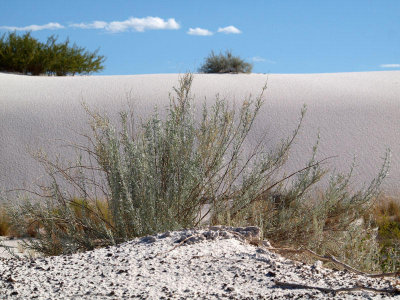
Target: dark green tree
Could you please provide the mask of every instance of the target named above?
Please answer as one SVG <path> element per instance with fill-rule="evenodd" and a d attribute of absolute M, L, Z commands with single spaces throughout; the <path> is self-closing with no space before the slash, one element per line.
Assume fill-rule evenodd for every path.
<path fill-rule="evenodd" d="M 207 56 L 203 64 L 199 69 L 199 72 L 204 73 L 251 73 L 253 65 L 238 57 L 233 55 L 231 51 L 228 51 L 224 54 L 221 53 L 217 55 L 212 51 L 208 57 Z"/>
<path fill-rule="evenodd" d="M 0 71 L 12 72 L 16 72 L 24 74 L 38 75 L 42 74 L 62 76 L 80 74 L 87 74 L 100 71 L 104 68 L 103 64 L 105 60 L 104 56 L 98 55 L 98 50 L 91 52 L 82 47 L 78 47 L 75 43 L 71 47 L 69 39 L 62 43 L 57 43 L 57 37 L 51 35 L 44 44 L 32 37 L 30 32 L 20 36 L 14 32 L 5 34 L 0 38 Z"/>

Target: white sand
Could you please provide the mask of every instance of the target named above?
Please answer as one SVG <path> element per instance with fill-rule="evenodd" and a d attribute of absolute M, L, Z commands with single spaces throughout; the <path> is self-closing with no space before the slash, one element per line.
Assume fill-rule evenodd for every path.
<path fill-rule="evenodd" d="M 31 257 L 42 256 L 42 255 L 26 249 L 23 247 L 24 243 L 28 239 L 10 237 L 0 236 L 0 259 L 5 258 L 27 257 Z"/>
<path fill-rule="evenodd" d="M 267 129 L 269 133 L 268 137 L 273 147 L 282 138 L 290 134 L 297 122 L 301 108 L 305 102 L 309 107 L 302 131 L 292 152 L 286 171 L 302 167 L 309 157 L 319 131 L 321 136 L 320 149 L 320 158 L 337 155 L 337 158 L 330 160 L 331 167 L 343 171 L 348 171 L 354 155 L 357 155 L 357 167 L 354 179 L 355 184 L 359 186 L 373 178 L 380 168 L 385 150 L 389 146 L 392 151 L 392 165 L 390 175 L 384 185 L 385 192 L 398 194 L 400 189 L 400 86 L 400 71 L 382 72 L 293 75 L 194 75 L 193 91 L 198 103 L 202 103 L 206 96 L 212 102 L 215 94 L 219 93 L 229 101 L 241 102 L 249 93 L 258 94 L 268 77 L 268 88 L 266 96 L 266 103 L 257 123 L 253 137 L 257 137 L 261 131 Z M 42 170 L 26 151 L 41 148 L 52 156 L 58 153 L 72 161 L 76 157 L 74 151 L 57 147 L 61 143 L 54 140 L 63 139 L 73 141 L 82 141 L 74 131 L 88 132 L 87 119 L 80 102 L 85 101 L 90 107 L 103 109 L 112 115 L 119 110 L 127 108 L 128 98 L 133 98 L 132 105 L 139 116 L 145 117 L 152 112 L 155 105 L 162 109 L 168 104 L 168 94 L 178 83 L 178 74 L 154 75 L 57 77 L 34 77 L 5 74 L 0 74 L 0 188 L 7 189 L 28 186 L 43 174 Z"/>
<path fill-rule="evenodd" d="M 288 260 L 261 247 L 249 245 L 243 238 L 238 238 L 238 234 L 256 237 L 260 232 L 254 228 L 217 228 L 181 231 L 138 239 L 120 245 L 67 256 L 40 258 L 32 260 L 0 259 L 0 294 L 7 299 L 140 299 L 331 299 L 379 299 L 400 297 L 378 292 L 358 291 L 335 294 L 318 290 L 314 288 L 336 289 L 360 286 L 378 289 L 394 289 L 395 282 L 389 279 L 374 279 L 344 271 L 335 271 L 323 268 L 318 262 L 312 266 Z M 306 285 L 306 288 L 291 288 L 280 286 L 277 282 Z M 178 241 L 194 235 L 187 243 L 177 247 Z"/>

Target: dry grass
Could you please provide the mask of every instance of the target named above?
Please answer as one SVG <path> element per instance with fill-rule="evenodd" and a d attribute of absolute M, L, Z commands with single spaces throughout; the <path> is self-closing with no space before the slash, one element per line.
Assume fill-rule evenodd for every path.
<path fill-rule="evenodd" d="M 69 204 L 77 220 L 84 218 L 89 218 L 93 222 L 99 222 L 98 217 L 90 213 L 92 211 L 98 213 L 106 220 L 112 225 L 112 220 L 108 206 L 108 203 L 104 200 L 98 200 L 94 203 L 90 203 L 82 199 L 78 198 L 74 198 Z M 9 236 L 21 238 L 24 237 L 31 237 L 33 238 L 38 236 L 39 231 L 43 230 L 43 224 L 36 220 L 25 220 L 25 224 L 29 224 L 24 231 L 20 231 L 19 228 L 13 228 L 11 220 L 6 207 L 0 207 L 0 236 Z M 55 209 L 54 214 L 57 215 L 57 211 Z M 63 224 L 59 224 L 61 228 Z"/>
<path fill-rule="evenodd" d="M 381 195 L 377 200 L 373 210 L 373 215 L 376 220 L 378 223 L 382 221 L 384 220 L 382 219 L 388 219 L 395 222 L 400 223 L 400 197 L 395 197 L 383 195 Z"/>
<path fill-rule="evenodd" d="M 373 206 L 369 215 L 365 216 L 364 219 L 371 220 L 374 225 L 378 228 L 378 241 L 386 243 L 392 241 L 398 240 L 400 243 L 400 197 L 393 197 L 387 196 L 383 194 L 375 201 L 375 205 Z"/>
<path fill-rule="evenodd" d="M 90 202 L 83 199 L 78 198 L 74 198 L 70 203 L 71 208 L 78 220 L 84 218 L 88 217 L 93 222 L 99 222 L 99 218 L 95 214 L 90 212 L 96 212 L 105 220 L 110 224 L 113 225 L 111 216 L 111 212 L 109 208 L 107 200 L 97 200 L 94 202 Z"/>
<path fill-rule="evenodd" d="M 367 221 L 371 221 L 378 230 L 377 239 L 381 248 L 381 260 L 382 270 L 391 270 L 400 268 L 400 198 L 390 197 L 382 195 L 375 200 L 375 204 L 371 209 L 363 218 Z M 78 220 L 82 218 L 89 218 L 94 222 L 99 222 L 98 217 L 87 212 L 93 211 L 100 213 L 105 220 L 112 223 L 111 213 L 108 204 L 105 200 L 98 200 L 94 203 L 90 203 L 81 198 L 74 198 L 70 205 L 71 209 Z M 21 234 L 12 228 L 10 218 L 7 214 L 6 210 L 3 206 L 0 210 L 0 236 L 31 237 L 37 237 L 38 232 L 44 228 L 36 221 L 31 221 L 29 226 L 25 233 Z M 258 202 L 253 205 L 254 212 L 253 217 L 257 218 L 257 212 L 266 211 L 276 211 L 278 207 L 270 207 L 271 203 L 265 202 Z M 289 256 L 290 258 L 312 263 L 315 259 L 302 255 L 294 254 Z M 287 245 L 283 245 L 277 240 L 272 239 L 271 241 L 275 247 L 282 247 Z M 259 220 L 253 219 L 242 220 L 247 224 L 259 223 Z M 79 229 L 84 231 L 84 227 Z M 53 244 L 57 244 L 56 239 Z"/>
<path fill-rule="evenodd" d="M 9 215 L 6 207 L 0 207 L 0 236 L 19 237 L 35 237 L 36 235 L 34 226 L 29 226 L 26 230 L 26 232 L 22 235 L 14 228 L 13 228 L 10 216 Z"/>
<path fill-rule="evenodd" d="M 374 225 L 375 225 L 378 230 L 377 239 L 381 248 L 380 255 L 381 260 L 380 264 L 383 270 L 398 270 L 400 267 L 400 197 L 393 197 L 382 195 L 377 200 L 371 212 L 370 216 Z"/>
<path fill-rule="evenodd" d="M 6 210 L 4 207 L 0 207 L 0 236 L 9 236 L 11 232 L 10 233 L 11 226 L 10 219 L 6 212 Z"/>

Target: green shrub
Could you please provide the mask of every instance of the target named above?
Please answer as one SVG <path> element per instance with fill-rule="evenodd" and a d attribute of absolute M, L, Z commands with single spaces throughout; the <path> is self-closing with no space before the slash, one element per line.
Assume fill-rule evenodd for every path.
<path fill-rule="evenodd" d="M 117 127 L 105 116 L 87 109 L 93 134 L 89 139 L 90 147 L 75 146 L 96 164 L 85 166 L 81 160 L 74 166 L 63 166 L 48 160 L 42 155 L 37 156 L 53 180 L 45 191 L 44 202 L 27 202 L 12 209 L 12 223 L 19 228 L 26 228 L 26 220 L 35 220 L 39 225 L 37 229 L 37 240 L 28 242 L 27 247 L 51 255 L 92 249 L 96 247 L 124 242 L 135 237 L 166 231 L 199 226 L 205 219 L 201 212 L 205 205 L 209 206 L 208 216 L 210 224 L 255 225 L 262 227 L 264 237 L 280 245 L 309 247 L 321 253 L 331 253 L 348 263 L 372 270 L 379 267 L 379 250 L 371 223 L 362 219 L 372 206 L 388 167 L 387 158 L 376 179 L 364 190 L 352 193 L 349 185 L 350 175 L 333 174 L 328 186 L 324 191 L 317 193 L 314 187 L 326 173 L 315 159 L 317 144 L 313 149 L 313 154 L 309 162 L 303 169 L 283 178 L 279 176 L 291 146 L 299 130 L 305 113 L 303 108 L 298 126 L 290 137 L 286 139 L 274 150 L 266 150 L 264 138 L 245 156 L 243 152 L 247 137 L 262 105 L 265 86 L 259 97 L 247 99 L 238 111 L 231 109 L 225 101 L 217 98 L 212 107 L 203 106 L 201 119 L 197 121 L 194 116 L 193 100 L 189 94 L 193 76 L 185 75 L 174 89 L 176 96 L 170 98 L 170 104 L 166 118 L 162 121 L 156 113 L 144 123 L 136 124 L 133 116 L 127 113 L 121 113 L 121 123 Z M 67 182 L 78 192 L 80 201 L 61 190 Z M 97 199 L 106 199 L 107 213 L 97 205 Z M 100 195 L 93 193 L 93 189 L 101 191 Z"/>
<path fill-rule="evenodd" d="M 24 74 L 38 75 L 42 74 L 62 76 L 66 75 L 85 74 L 101 71 L 103 68 L 104 56 L 97 55 L 98 51 L 90 52 L 74 44 L 71 47 L 68 39 L 63 43 L 57 43 L 57 38 L 53 36 L 49 36 L 46 43 L 40 43 L 37 39 L 33 38 L 29 32 L 19 37 L 15 32 L 2 35 L 0 39 L 0 71 L 12 72 L 16 72 Z"/>
<path fill-rule="evenodd" d="M 204 73 L 251 73 L 252 69 L 252 64 L 246 62 L 238 56 L 233 56 L 231 52 L 232 51 L 228 51 L 224 54 L 221 53 L 217 55 L 212 51 L 210 55 L 206 58 L 204 64 L 199 68 L 199 72 Z"/>
<path fill-rule="evenodd" d="M 200 223 L 199 214 L 204 204 L 214 203 L 215 209 L 234 193 L 240 192 L 241 186 L 237 182 L 239 162 L 243 143 L 262 104 L 262 96 L 244 103 L 238 115 L 223 101 L 218 98 L 210 113 L 204 106 L 202 122 L 197 123 L 194 118 L 190 88 L 193 76 L 188 75 L 183 78 L 179 87 L 175 88 L 176 98 L 172 97 L 166 121 L 160 120 L 156 113 L 135 132 L 130 131 L 132 119 L 125 113 L 121 114 L 122 131 L 117 133 L 108 118 L 89 111 L 93 136 L 92 140 L 93 148 L 84 150 L 99 164 L 90 169 L 99 169 L 107 184 L 103 186 L 104 194 L 97 198 L 89 194 L 87 168 L 68 168 L 69 172 L 43 158 L 39 158 L 54 179 L 45 196 L 46 203 L 35 203 L 27 202 L 13 211 L 15 223 L 22 229 L 23 220 L 37 220 L 43 229 L 38 235 L 40 244 L 30 245 L 36 250 L 49 254 L 74 252 L 86 249 L 91 249 L 99 245 L 119 243 L 137 236 L 141 236 L 158 232 L 196 226 Z M 54 174 L 58 174 L 81 192 L 79 198 L 92 202 L 99 198 L 105 198 L 113 221 L 109 223 L 95 206 L 81 205 L 90 217 L 77 218 L 69 204 L 74 199 L 65 196 Z M 263 159 L 274 159 L 275 165 L 264 163 L 265 172 L 255 177 L 259 186 L 267 170 L 283 162 L 291 141 L 287 141 L 278 154 Z M 59 241 L 53 249 L 50 244 L 55 240 Z M 78 174 L 70 174 L 74 170 L 79 170 Z M 231 161 L 227 166 L 224 161 Z M 92 221 L 95 216 L 96 222 Z"/>

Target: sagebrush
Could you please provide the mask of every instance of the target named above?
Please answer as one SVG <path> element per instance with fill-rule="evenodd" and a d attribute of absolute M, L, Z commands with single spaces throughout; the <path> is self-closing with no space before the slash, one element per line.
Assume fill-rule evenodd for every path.
<path fill-rule="evenodd" d="M 309 247 L 321 253 L 330 253 L 347 262 L 369 270 L 379 269 L 379 248 L 372 223 L 364 217 L 372 206 L 388 169 L 388 157 L 384 160 L 382 168 L 370 185 L 363 190 L 352 192 L 350 185 L 351 171 L 348 175 L 332 174 L 327 187 L 322 191 L 317 189 L 316 185 L 327 172 L 316 159 L 317 143 L 312 149 L 309 162 L 304 168 L 286 176 L 280 177 L 291 146 L 296 138 L 305 114 L 305 108 L 301 112 L 299 122 L 292 135 L 276 147 L 266 144 L 266 139 L 261 137 L 254 148 L 245 150 L 249 133 L 264 101 L 265 86 L 258 97 L 245 99 L 238 110 L 230 107 L 226 101 L 217 97 L 211 108 L 203 105 L 201 119 L 196 119 L 194 105 L 190 90 L 193 78 L 190 73 L 181 78 L 179 86 L 174 88 L 175 96 L 171 96 L 167 116 L 162 120 L 156 112 L 146 121 L 138 124 L 134 115 L 126 112 L 121 113 L 119 126 L 106 116 L 88 109 L 92 134 L 87 136 L 90 146 L 75 145 L 82 153 L 82 157 L 75 166 L 64 166 L 50 161 L 43 155 L 38 156 L 53 181 L 44 190 L 42 202 L 27 201 L 11 210 L 12 219 L 15 227 L 22 231 L 33 224 L 36 229 L 37 240 L 28 242 L 27 247 L 51 255 L 87 250 L 102 246 L 120 243 L 136 237 L 166 231 L 199 226 L 203 224 L 254 225 L 261 227 L 264 237 L 279 245 L 302 247 Z M 62 189 L 67 181 L 76 191 L 73 195 Z"/>

